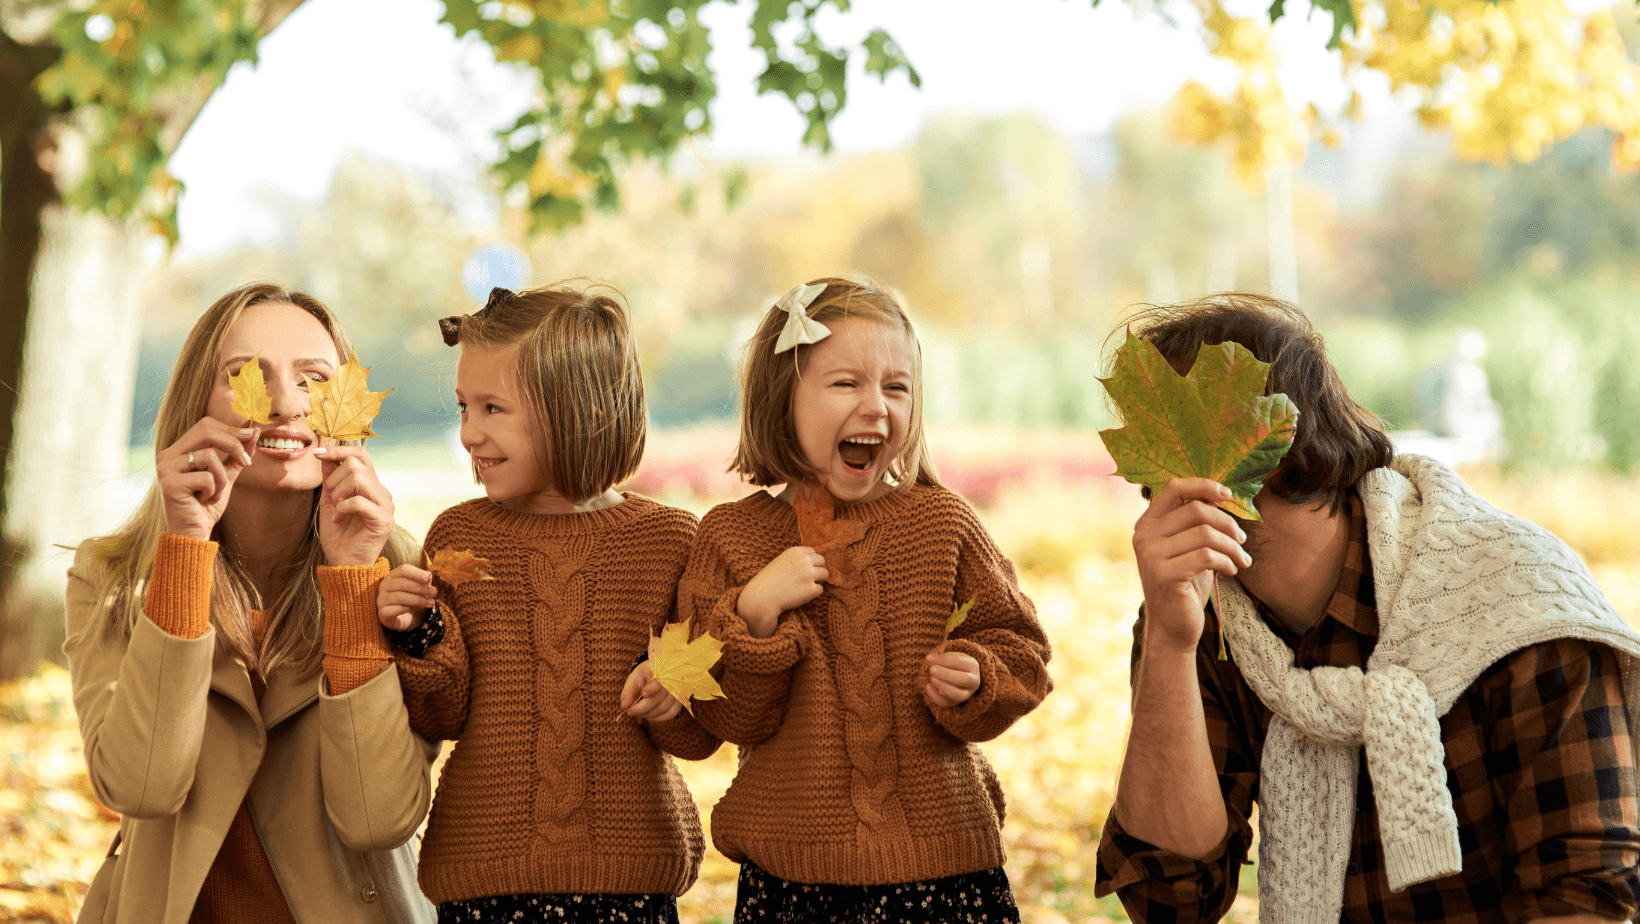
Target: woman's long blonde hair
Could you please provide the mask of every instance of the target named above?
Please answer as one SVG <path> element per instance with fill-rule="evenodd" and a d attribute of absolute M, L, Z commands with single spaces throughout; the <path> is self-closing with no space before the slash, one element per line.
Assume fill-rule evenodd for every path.
<path fill-rule="evenodd" d="M 322 652 L 322 602 L 316 568 L 326 563 L 319 540 L 317 515 L 319 490 L 315 489 L 308 533 L 287 564 L 292 576 L 276 600 L 263 600 L 218 524 L 211 537 L 222 545 L 214 566 L 211 600 L 211 623 L 218 631 L 218 645 L 265 676 L 283 665 L 317 671 Z M 170 446 L 204 416 L 215 384 L 222 341 L 246 308 L 259 303 L 289 303 L 313 315 L 330 334 L 342 358 L 353 354 L 350 341 L 332 312 L 314 297 L 269 283 L 255 283 L 233 290 L 216 301 L 195 324 L 184 343 L 171 374 L 155 425 L 155 448 Z M 167 529 L 164 503 L 156 480 L 133 515 L 116 532 L 83 542 L 79 564 L 97 585 L 106 607 L 106 618 L 88 629 L 128 635 L 142 610 L 145 583 L 152 570 L 159 535 Z M 396 524 L 382 552 L 392 567 L 420 556 L 418 544 Z M 250 613 L 265 609 L 265 629 L 261 646 L 256 645 Z"/>

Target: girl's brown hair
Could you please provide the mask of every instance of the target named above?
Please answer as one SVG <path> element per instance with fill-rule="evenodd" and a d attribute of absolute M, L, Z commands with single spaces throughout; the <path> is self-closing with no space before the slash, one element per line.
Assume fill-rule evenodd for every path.
<path fill-rule="evenodd" d="M 481 312 L 441 321 L 446 343 L 511 349 L 516 354 L 518 380 L 530 409 L 530 419 L 552 487 L 569 502 L 581 504 L 629 478 L 641 464 L 646 440 L 646 406 L 640 367 L 621 293 L 609 286 L 595 285 L 584 291 L 561 285 L 513 293 L 498 289 Z"/>
<path fill-rule="evenodd" d="M 1286 394 L 1300 411 L 1294 443 L 1274 473 L 1265 482 L 1274 494 L 1292 503 L 1324 502 L 1336 512 L 1350 489 L 1371 469 L 1389 465 L 1395 452 L 1381 420 L 1351 397 L 1326 357 L 1324 342 L 1297 306 L 1275 298 L 1250 293 L 1223 293 L 1176 305 L 1145 306 L 1129 318 L 1129 326 L 1137 336 L 1154 344 L 1175 370 L 1184 375 L 1194 363 L 1201 346 L 1235 341 L 1250 350 L 1258 360 L 1271 364 L 1265 394 Z"/>
<path fill-rule="evenodd" d="M 786 311 L 771 306 L 748 343 L 741 371 L 741 421 L 739 443 L 729 470 L 746 476 L 753 485 L 766 486 L 799 482 L 814 475 L 799 443 L 792 414 L 792 394 L 815 345 L 801 344 L 783 354 L 773 352 L 787 318 Z M 865 317 L 905 332 L 912 357 L 912 406 L 904 445 L 886 471 L 899 489 L 915 484 L 941 486 L 927 451 L 923 429 L 921 349 L 911 321 L 893 297 L 870 281 L 857 281 L 839 277 L 826 277 L 807 284 L 825 284 L 825 288 L 807 308 L 807 317 L 826 325 L 851 317 Z"/>
<path fill-rule="evenodd" d="M 211 537 L 221 545 L 212 577 L 211 623 L 218 631 L 218 645 L 265 675 L 286 664 L 304 671 L 317 670 L 322 654 L 322 602 L 316 569 L 327 562 L 318 537 L 318 489 L 314 490 L 307 534 L 286 565 L 291 576 L 277 600 L 262 600 L 219 522 Z M 171 446 L 205 415 L 220 370 L 218 361 L 225 336 L 248 307 L 263 303 L 288 303 L 314 316 L 330 335 L 341 358 L 352 356 L 352 345 L 332 312 L 314 297 L 270 283 L 245 285 L 219 298 L 194 325 L 180 350 L 159 409 L 155 430 L 155 448 Z M 153 565 L 158 539 L 168 526 L 157 481 L 128 521 L 115 533 L 85 541 L 81 563 L 108 603 L 105 631 L 129 634 L 142 610 L 143 589 Z M 382 552 L 392 567 L 419 557 L 419 546 L 407 532 L 396 525 Z M 252 610 L 264 610 L 266 630 L 258 648 L 250 623 Z"/>

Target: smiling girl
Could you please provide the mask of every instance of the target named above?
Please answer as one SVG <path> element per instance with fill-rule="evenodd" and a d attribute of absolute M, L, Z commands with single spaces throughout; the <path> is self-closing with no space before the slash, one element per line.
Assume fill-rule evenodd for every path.
<path fill-rule="evenodd" d="M 679 613 L 724 642 L 720 683 L 727 698 L 697 702 L 694 711 L 705 729 L 742 747 L 739 773 L 711 816 L 713 841 L 742 867 L 735 921 L 1019 921 L 1002 862 L 1003 798 L 995 775 L 973 743 L 995 738 L 1048 693 L 1048 643 L 1012 570 L 966 502 L 940 485 L 925 454 L 920 396 L 920 348 L 909 320 L 890 295 L 870 285 L 829 277 L 793 289 L 768 311 L 750 343 L 742 377 L 740 442 L 732 467 L 760 486 L 785 485 L 777 496 L 763 491 L 711 510 L 702 521 L 679 592 Z M 849 586 L 829 583 L 825 557 L 801 543 L 793 501 L 804 491 L 829 491 L 838 506 L 836 516 L 862 535 L 844 550 L 860 574 Z M 947 636 L 946 625 L 955 607 L 972 601 L 966 620 Z"/>
<path fill-rule="evenodd" d="M 695 879 L 705 844 L 695 806 L 668 753 L 699 759 L 719 746 L 634 659 L 673 612 L 675 590 L 696 524 L 694 515 L 612 487 L 632 475 L 643 455 L 646 413 L 638 362 L 622 305 L 608 292 L 550 288 L 514 293 L 498 288 L 482 312 L 441 321 L 446 344 L 462 348 L 455 379 L 462 439 L 486 495 L 442 512 L 427 533 L 427 549 L 472 550 L 493 578 L 450 586 L 419 567 L 401 566 L 381 585 L 377 615 L 404 652 L 399 657 L 412 726 L 426 737 L 458 740 L 440 781 L 421 855 L 420 882 L 444 921 L 677 922 L 675 900 Z"/>
<path fill-rule="evenodd" d="M 437 748 L 408 731 L 397 670 L 373 617 L 375 587 L 390 567 L 416 555 L 414 541 L 393 523 L 393 505 L 363 447 L 322 445 L 306 422 L 310 384 L 327 379 L 352 349 L 331 311 L 310 296 L 259 283 L 228 292 L 194 324 L 171 375 L 156 423 L 155 485 L 121 531 L 82 543 L 69 576 L 67 653 L 91 786 L 101 801 L 121 815 L 119 834 L 85 901 L 79 921 L 268 924 L 318 920 L 378 924 L 431 920 L 432 910 L 415 889 L 412 838 L 430 802 L 429 768 Z M 234 411 L 229 377 L 253 361 L 261 368 L 271 403 L 271 422 L 258 426 Z"/>

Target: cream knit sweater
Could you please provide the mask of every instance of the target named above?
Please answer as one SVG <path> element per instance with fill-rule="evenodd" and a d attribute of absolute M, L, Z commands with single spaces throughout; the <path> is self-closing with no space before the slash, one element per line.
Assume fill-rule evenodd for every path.
<path fill-rule="evenodd" d="M 1295 667 L 1293 653 L 1258 616 L 1251 601 L 1233 579 L 1222 582 L 1223 624 L 1235 663 L 1253 691 L 1274 712 L 1260 765 L 1260 917 L 1267 924 L 1338 922 L 1354 820 L 1358 747 L 1364 746 L 1378 804 L 1388 883 L 1392 890 L 1459 872 L 1463 860 L 1446 775 L 1439 719 L 1487 668 L 1510 653 L 1534 644 L 1569 637 L 1607 644 L 1620 656 L 1625 699 L 1632 715 L 1640 712 L 1640 637 L 1611 607 L 1590 573 L 1572 550 L 1544 529 L 1494 508 L 1473 494 L 1452 471 L 1425 457 L 1399 455 L 1391 466 L 1370 471 L 1357 486 L 1364 502 L 1381 634 L 1366 669 L 1321 667 L 1306 672 Z"/>

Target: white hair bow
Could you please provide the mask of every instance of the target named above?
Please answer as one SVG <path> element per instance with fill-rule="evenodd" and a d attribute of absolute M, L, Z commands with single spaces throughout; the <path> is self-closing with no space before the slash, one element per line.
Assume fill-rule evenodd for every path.
<path fill-rule="evenodd" d="M 827 286 L 824 282 L 810 285 L 800 284 L 792 288 L 774 306 L 788 313 L 786 323 L 780 334 L 774 352 L 783 352 L 800 344 L 813 344 L 830 336 L 831 332 L 825 325 L 808 317 L 805 310 Z"/>

